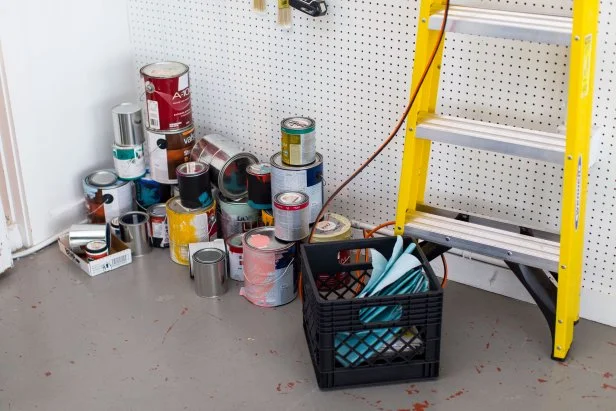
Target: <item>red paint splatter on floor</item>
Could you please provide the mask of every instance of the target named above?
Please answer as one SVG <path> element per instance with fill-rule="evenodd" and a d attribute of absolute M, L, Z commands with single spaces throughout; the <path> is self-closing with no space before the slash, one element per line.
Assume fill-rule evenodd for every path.
<path fill-rule="evenodd" d="M 277 351 L 275 350 L 269 350 L 269 352 L 273 355 L 279 356 L 277 355 L 279 355 Z"/>
<path fill-rule="evenodd" d="M 48 371 L 43 374 L 47 377 L 51 376 L 53 374 L 49 371 Z"/>
<path fill-rule="evenodd" d="M 603 384 L 602 387 L 603 389 L 608 390 L 606 389 L 616 390 L 616 386 L 611 385 L 607 384 Z"/>
<path fill-rule="evenodd" d="M 608 344 L 616 347 L 616 343 L 609 341 L 608 340 Z"/>
<path fill-rule="evenodd" d="M 279 383 L 276 388 L 276 391 L 281 392 L 282 390 L 281 383 Z"/>
<path fill-rule="evenodd" d="M 72 360 L 68 362 L 70 362 L 70 364 L 75 364 L 75 361 Z"/>
<path fill-rule="evenodd" d="M 446 399 L 446 400 L 450 400 L 459 397 L 465 393 L 464 389 L 462 389 L 451 395 L 447 398 Z"/>
<path fill-rule="evenodd" d="M 536 380 L 540 383 L 544 383 L 548 381 L 545 379 L 539 378 Z"/>
<path fill-rule="evenodd" d="M 290 389 L 294 389 L 294 388 L 296 384 L 295 382 L 289 382 L 288 381 L 287 386 Z"/>
<path fill-rule="evenodd" d="M 418 394 L 420 391 L 414 387 L 416 387 L 417 386 L 413 384 L 407 389 L 406 390 L 407 394 L 410 395 Z"/>
<path fill-rule="evenodd" d="M 427 401 L 425 401 L 421 403 L 417 403 L 413 404 L 413 411 L 425 411 L 428 407 L 429 409 L 430 403 Z"/>
<path fill-rule="evenodd" d="M 184 315 L 188 312 L 188 308 L 184 307 L 180 314 L 180 315 Z"/>
<path fill-rule="evenodd" d="M 489 341 L 486 345 L 486 349 L 487 351 L 490 347 L 490 345 Z"/>
<path fill-rule="evenodd" d="M 476 372 L 479 374 L 481 374 L 481 369 L 477 366 L 475 366 Z"/>
<path fill-rule="evenodd" d="M 609 372 L 607 372 L 603 374 L 603 378 L 607 378 L 606 379 L 614 377 L 613 376 L 613 374 Z"/>
<path fill-rule="evenodd" d="M 32 309 L 36 309 L 38 307 L 36 305 L 32 305 L 31 307 Z"/>
<path fill-rule="evenodd" d="M 496 369 L 499 373 L 500 372 L 503 370 L 499 367 L 496 367 Z"/>
<path fill-rule="evenodd" d="M 412 411 L 409 409 L 399 409 L 396 411 Z"/>
<path fill-rule="evenodd" d="M 435 389 L 431 389 L 432 394 L 433 393 L 437 393 L 437 390 Z"/>
<path fill-rule="evenodd" d="M 568 363 L 564 362 L 557 362 L 557 364 L 564 367 L 568 367 Z"/>

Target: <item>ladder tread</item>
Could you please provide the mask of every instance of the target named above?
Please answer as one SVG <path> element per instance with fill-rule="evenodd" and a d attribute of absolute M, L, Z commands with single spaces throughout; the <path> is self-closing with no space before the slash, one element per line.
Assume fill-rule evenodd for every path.
<path fill-rule="evenodd" d="M 423 139 L 505 154 L 563 165 L 566 146 L 566 135 L 557 133 L 551 133 L 516 127 L 502 125 L 430 113 L 421 113 L 418 120 L 417 129 L 417 136 Z"/>
<path fill-rule="evenodd" d="M 560 244 L 554 241 L 523 235 L 519 233 L 458 220 L 434 214 L 419 211 L 415 211 L 407 221 L 404 233 L 428 241 L 501 259 L 551 271 L 558 271 L 560 252 Z"/>
<path fill-rule="evenodd" d="M 451 5 L 446 30 L 450 32 L 519 40 L 564 45 L 570 45 L 573 28 L 573 18 L 567 17 L 506 11 L 465 6 L 459 6 Z M 439 11 L 431 16 L 429 22 L 429 29 L 434 30 L 440 29 L 444 16 L 444 11 Z"/>

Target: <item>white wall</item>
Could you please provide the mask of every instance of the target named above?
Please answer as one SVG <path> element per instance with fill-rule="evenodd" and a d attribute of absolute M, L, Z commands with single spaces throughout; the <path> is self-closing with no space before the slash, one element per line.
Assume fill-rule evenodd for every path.
<path fill-rule="evenodd" d="M 127 16 L 127 0 L 0 0 L 0 37 L 14 125 L 14 138 L 17 144 L 31 229 L 31 243 L 38 243 L 84 217 L 86 208 L 82 203 L 81 177 L 90 170 L 112 165 L 111 154 L 112 132 L 110 120 L 110 108 L 119 102 L 136 100 L 134 82 L 135 76 Z"/>

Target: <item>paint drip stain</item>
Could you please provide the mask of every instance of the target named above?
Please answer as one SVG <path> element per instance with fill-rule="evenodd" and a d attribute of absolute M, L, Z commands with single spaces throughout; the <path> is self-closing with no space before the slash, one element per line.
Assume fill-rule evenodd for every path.
<path fill-rule="evenodd" d="M 447 400 L 451 400 L 458 397 L 462 396 L 465 392 L 464 388 L 451 395 L 447 398 L 445 399 Z"/>
<path fill-rule="evenodd" d="M 421 403 L 417 403 L 413 404 L 413 410 L 411 411 L 424 411 L 429 408 L 430 404 L 428 401 L 425 401 Z"/>
<path fill-rule="evenodd" d="M 476 372 L 479 374 L 481 374 L 481 369 L 477 366 L 475 366 Z"/>
<path fill-rule="evenodd" d="M 611 385 L 603 383 L 602 388 L 606 390 L 608 389 L 612 390 L 616 390 L 616 386 Z"/>
<path fill-rule="evenodd" d="M 608 340 L 608 344 L 616 347 L 616 343 L 609 341 Z"/>
<path fill-rule="evenodd" d="M 490 345 L 489 341 L 486 345 L 486 350 L 489 350 L 490 346 Z"/>
<path fill-rule="evenodd" d="M 281 392 L 282 390 L 282 385 L 283 384 L 279 383 L 276 388 L 277 393 L 278 392 Z"/>
<path fill-rule="evenodd" d="M 613 377 L 613 374 L 609 372 L 607 372 L 603 374 L 603 378 L 604 378 L 608 379 Z"/>
<path fill-rule="evenodd" d="M 496 367 L 496 369 L 499 373 L 500 372 L 503 370 L 499 367 Z"/>
<path fill-rule="evenodd" d="M 47 377 L 51 376 L 52 374 L 52 372 L 48 371 L 43 374 Z"/>
<path fill-rule="evenodd" d="M 188 308 L 184 307 L 180 314 L 180 315 L 184 315 L 188 312 Z"/>
<path fill-rule="evenodd" d="M 414 387 L 416 387 L 416 385 L 412 385 L 407 389 L 406 390 L 407 394 L 410 395 L 418 394 L 420 391 Z"/>
<path fill-rule="evenodd" d="M 279 355 L 277 351 L 275 350 L 269 350 L 269 352 L 273 355 L 279 356 L 277 355 Z"/>
<path fill-rule="evenodd" d="M 540 383 L 545 383 L 548 381 L 545 379 L 539 378 L 536 380 Z"/>

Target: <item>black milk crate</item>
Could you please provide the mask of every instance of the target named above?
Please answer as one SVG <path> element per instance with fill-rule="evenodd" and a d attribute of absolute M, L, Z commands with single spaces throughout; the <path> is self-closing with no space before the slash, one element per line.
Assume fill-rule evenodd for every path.
<path fill-rule="evenodd" d="M 319 387 L 323 389 L 349 386 L 433 379 L 438 377 L 439 366 L 443 296 L 442 288 L 423 252 L 418 245 L 413 253 L 422 263 L 429 282 L 429 292 L 382 297 L 354 298 L 362 289 L 362 280 L 367 284 L 372 268 L 371 263 L 355 263 L 355 250 L 375 249 L 389 259 L 395 243 L 395 237 L 301 245 L 303 306 L 303 326 Z M 372 307 L 401 307 L 401 313 L 394 321 L 373 323 L 360 321 L 360 311 Z M 341 264 L 338 253 L 348 254 L 348 250 L 352 250 L 350 264 Z M 413 238 L 404 237 L 404 250 L 411 242 L 416 242 Z M 359 358 L 355 363 L 352 358 Z"/>

